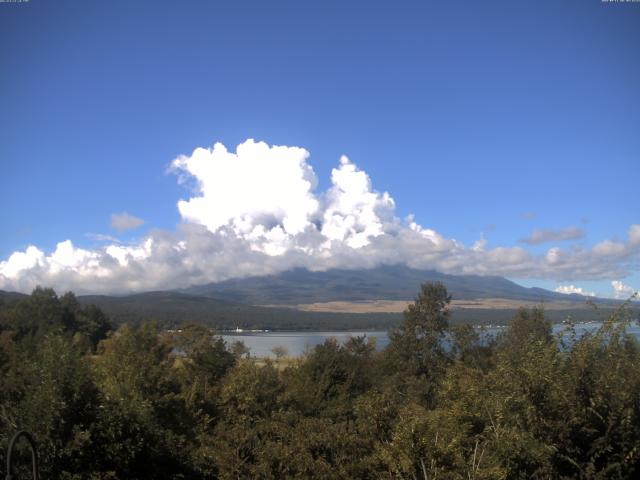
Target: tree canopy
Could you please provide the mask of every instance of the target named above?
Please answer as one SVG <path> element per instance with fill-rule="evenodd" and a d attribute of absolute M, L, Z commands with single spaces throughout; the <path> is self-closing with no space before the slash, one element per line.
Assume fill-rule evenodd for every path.
<path fill-rule="evenodd" d="M 211 330 L 195 323 L 185 323 L 179 331 L 164 331 L 154 322 L 112 328 L 108 319 L 97 307 L 81 307 L 71 292 L 58 297 L 53 290 L 37 288 L 29 298 L 0 305 L 0 469 L 5 465 L 4 452 L 11 434 L 22 429 L 30 431 L 38 442 L 43 478 L 78 479 L 284 479 L 289 478 L 398 479 L 638 478 L 640 466 L 640 345 L 625 329 L 630 321 L 623 307 L 595 332 L 582 334 L 568 322 L 561 337 L 555 336 L 542 308 L 521 309 L 503 334 L 489 339 L 471 326 L 451 326 L 450 296 L 442 283 L 423 284 L 415 301 L 405 310 L 403 323 L 390 334 L 390 345 L 382 350 L 361 336 L 342 344 L 330 339 L 297 359 L 254 359 L 239 345 L 228 345 Z"/>

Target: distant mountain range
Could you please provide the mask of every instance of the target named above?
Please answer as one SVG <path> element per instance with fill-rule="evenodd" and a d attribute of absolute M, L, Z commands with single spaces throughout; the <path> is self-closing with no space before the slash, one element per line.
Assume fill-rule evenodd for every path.
<path fill-rule="evenodd" d="M 83 304 L 98 304 L 116 323 L 155 319 L 167 326 L 175 326 L 186 320 L 198 321 L 220 329 L 231 329 L 235 328 L 332 330 L 336 329 L 384 329 L 398 323 L 402 318 L 400 313 L 366 313 L 315 311 L 304 311 L 297 308 L 302 305 L 330 302 L 411 301 L 416 297 L 422 282 L 439 281 L 445 284 L 454 301 L 490 299 L 509 300 L 511 305 L 557 304 L 563 302 L 562 310 L 548 310 L 548 316 L 554 321 L 563 320 L 568 315 L 579 321 L 601 318 L 621 302 L 608 299 L 595 299 L 602 308 L 599 313 L 585 307 L 587 298 L 577 294 L 567 295 L 539 288 L 526 288 L 504 278 L 495 276 L 449 275 L 429 270 L 418 270 L 403 266 L 381 266 L 376 268 L 355 270 L 337 269 L 321 272 L 296 269 L 275 275 L 230 280 L 173 291 L 150 292 L 121 296 L 87 295 L 78 297 Z M 503 324 L 508 322 L 515 312 L 517 307 L 485 308 L 463 308 L 454 310 L 453 322 L 462 322 Z M 21 293 L 0 292 L 0 300 L 9 303 L 24 297 Z"/>
<path fill-rule="evenodd" d="M 396 264 L 395 266 L 382 266 L 372 269 L 347 270 L 337 269 L 326 271 L 312 272 L 305 269 L 296 269 L 275 275 L 237 279 L 182 289 L 180 292 L 194 295 L 229 300 L 254 305 L 294 305 L 321 302 L 340 301 L 393 300 L 413 300 L 417 294 L 422 283 L 438 281 L 444 283 L 454 300 L 497 298 L 530 302 L 571 301 L 584 302 L 587 298 L 576 294 L 563 294 L 539 288 L 525 288 L 500 276 L 449 275 L 430 270 L 418 270 Z"/>

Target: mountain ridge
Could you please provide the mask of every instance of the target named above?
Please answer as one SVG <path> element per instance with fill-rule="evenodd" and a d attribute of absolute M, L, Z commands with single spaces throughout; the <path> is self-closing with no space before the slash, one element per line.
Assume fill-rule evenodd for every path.
<path fill-rule="evenodd" d="M 315 272 L 304 269 L 294 269 L 274 275 L 230 280 L 175 290 L 153 291 L 124 295 L 77 295 L 81 304 L 96 304 L 118 324 L 126 322 L 137 323 L 146 319 L 155 319 L 165 326 L 176 326 L 185 321 L 192 320 L 220 329 L 248 328 L 288 330 L 302 330 L 385 329 L 398 323 L 402 317 L 401 311 L 351 310 L 332 310 L 325 305 L 320 308 L 305 308 L 310 305 L 335 302 L 372 303 L 379 301 L 412 301 L 416 296 L 422 283 L 432 281 L 443 282 L 454 300 L 452 319 L 454 323 L 507 324 L 519 307 L 540 304 L 564 303 L 562 309 L 549 309 L 546 313 L 552 321 L 563 321 L 569 314 L 577 321 L 589 321 L 610 313 L 621 301 L 554 292 L 536 287 L 527 288 L 500 276 L 450 275 L 431 270 L 420 270 L 398 265 L 387 265 L 369 269 L 337 269 Z M 0 303 L 11 303 L 28 296 L 18 293 L 0 291 Z M 587 308 L 586 300 L 593 300 L 602 307 L 599 312 Z M 496 299 L 507 299 L 506 307 L 494 307 Z M 491 305 L 474 307 L 472 300 Z M 455 302 L 471 305 L 464 308 L 456 308 Z"/>
<path fill-rule="evenodd" d="M 564 294 L 536 287 L 528 288 L 500 276 L 458 275 L 443 274 L 434 270 L 421 270 L 399 265 L 386 265 L 368 269 L 335 269 L 315 272 L 300 268 L 290 270 L 274 275 L 247 277 L 185 288 L 176 291 L 189 294 L 234 301 L 254 305 L 293 305 L 311 303 L 338 301 L 391 300 L 411 300 L 415 298 L 422 283 L 430 281 L 439 281 L 445 284 L 453 299 L 460 300 L 491 298 L 502 298 L 529 302 L 566 301 L 584 302 L 589 298 L 578 294 Z M 611 303 L 610 299 L 597 299 L 606 303 Z"/>

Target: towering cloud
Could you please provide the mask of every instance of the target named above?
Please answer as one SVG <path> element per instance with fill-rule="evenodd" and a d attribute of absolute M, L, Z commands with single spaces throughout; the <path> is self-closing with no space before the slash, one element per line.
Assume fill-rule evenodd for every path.
<path fill-rule="evenodd" d="M 194 179 L 196 196 L 178 202 L 178 209 L 185 220 L 206 226 L 214 234 L 224 227 L 229 227 L 238 235 L 246 238 L 276 236 L 281 234 L 294 235 L 304 232 L 310 225 L 310 221 L 318 211 L 319 203 L 313 193 L 317 183 L 316 175 L 306 161 L 310 154 L 306 150 L 296 147 L 277 146 L 271 147 L 264 143 L 248 140 L 237 148 L 236 154 L 229 152 L 223 144 L 217 143 L 213 149 L 197 148 L 190 157 L 182 156 L 172 162 L 172 170 L 178 173 L 182 181 Z"/>
<path fill-rule="evenodd" d="M 348 247 L 359 248 L 368 245 L 371 237 L 377 237 L 384 234 L 388 228 L 388 224 L 394 222 L 395 203 L 386 191 L 382 194 L 372 191 L 370 179 L 366 173 L 358 168 L 344 155 L 340 160 L 340 167 L 332 170 L 331 180 L 333 185 L 326 195 L 323 215 L 321 233 L 330 241 L 344 242 Z"/>
<path fill-rule="evenodd" d="M 470 273 L 553 279 L 560 281 L 623 278 L 636 268 L 640 250 L 640 225 L 630 226 L 627 241 L 603 240 L 591 249 L 579 248 L 564 250 L 554 246 L 541 256 L 534 256 L 521 247 L 498 246 L 490 249 L 488 240 L 482 237 L 469 247 L 420 224 L 411 216 L 402 220 L 395 214 L 395 202 L 388 193 L 376 191 L 368 174 L 344 156 L 331 173 L 331 186 L 324 192 L 317 192 L 318 178 L 308 162 L 310 152 L 298 147 L 278 146 L 247 140 L 232 152 L 219 142 L 212 149 L 200 148 L 173 161 L 170 168 L 182 184 L 191 188 L 191 197 L 178 201 L 177 206 L 183 221 L 174 232 L 154 231 L 135 244 L 129 245 L 115 241 L 93 250 L 78 249 L 69 240 L 59 243 L 54 252 L 47 254 L 33 245 L 0 262 L 0 289 L 28 291 L 38 284 L 84 292 L 126 292 L 179 287 L 244 276 L 274 273 L 296 267 L 318 270 L 339 267 L 371 267 L 383 263 L 401 263 L 418 268 L 430 268 L 449 273 Z M 530 243 L 581 237 L 582 233 L 578 229 L 532 235 Z M 139 226 L 141 220 L 122 213 L 111 222 L 119 231 Z"/>

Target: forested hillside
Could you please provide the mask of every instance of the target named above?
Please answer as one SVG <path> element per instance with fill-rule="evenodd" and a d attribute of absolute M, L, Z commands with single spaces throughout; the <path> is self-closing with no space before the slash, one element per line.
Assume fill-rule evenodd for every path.
<path fill-rule="evenodd" d="M 96 305 L 106 314 L 115 326 L 127 323 L 138 325 L 147 320 L 153 320 L 162 328 L 177 328 L 183 321 L 193 321 L 219 331 L 239 328 L 248 329 L 289 330 L 383 330 L 397 326 L 402 320 L 402 313 L 367 312 L 363 313 L 345 312 L 305 311 L 291 307 L 264 307 L 196 294 L 167 291 L 157 291 L 121 296 L 91 295 L 79 296 L 75 299 L 83 306 Z M 450 317 L 451 324 L 506 325 L 517 312 L 517 308 L 457 308 Z M 601 320 L 614 312 L 619 300 L 614 304 L 597 300 L 601 308 L 597 311 L 587 305 L 584 298 L 570 307 L 546 310 L 546 317 L 554 323 L 563 322 L 569 315 L 576 323 Z M 0 291 L 0 301 L 9 305 L 27 296 L 19 293 Z M 413 298 L 417 292 L 418 281 L 404 296 Z M 640 313 L 639 305 L 635 302 L 629 307 L 637 317 Z M 538 304 L 537 300 L 521 304 Z M 491 291 L 490 285 L 485 290 Z"/>
<path fill-rule="evenodd" d="M 144 320 L 152 319 L 169 328 L 175 328 L 186 320 L 191 320 L 218 330 L 233 329 L 240 327 L 245 329 L 292 330 L 353 329 L 386 329 L 398 324 L 402 315 L 395 313 L 371 313 L 363 314 L 347 313 L 305 312 L 290 308 L 271 308 L 249 305 L 236 302 L 174 292 L 149 292 L 122 297 L 108 296 L 84 296 L 79 298 L 80 303 L 97 305 L 113 319 L 117 325 L 128 322 L 137 324 Z"/>
<path fill-rule="evenodd" d="M 40 451 L 42 479 L 276 479 L 299 478 L 373 479 L 638 478 L 640 469 L 640 345 L 624 331 L 629 321 L 623 306 L 596 331 L 578 338 L 568 323 L 562 341 L 552 335 L 550 323 L 541 309 L 519 310 L 503 335 L 486 344 L 470 326 L 451 326 L 448 291 L 441 283 L 427 283 L 404 313 L 402 323 L 390 333 L 391 345 L 380 352 L 362 338 L 352 338 L 345 346 L 329 340 L 298 360 L 258 361 L 247 357 L 242 345 L 227 345 L 200 324 L 188 323 L 179 332 L 169 333 L 148 322 L 136 327 L 125 324 L 115 331 L 99 308 L 79 304 L 72 293 L 59 297 L 50 289 L 36 289 L 32 295 L 0 306 L 0 468 L 4 468 L 7 441 L 20 428 L 33 432 Z M 29 478 L 25 456 L 15 478 Z M 451 348 L 444 348 L 442 338 L 451 337 Z"/>

